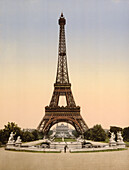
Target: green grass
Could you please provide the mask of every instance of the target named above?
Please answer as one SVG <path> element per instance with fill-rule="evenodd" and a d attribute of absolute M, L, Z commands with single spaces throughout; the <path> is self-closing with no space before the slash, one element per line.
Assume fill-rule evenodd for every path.
<path fill-rule="evenodd" d="M 66 138 L 65 137 L 64 142 L 75 142 L 76 140 L 77 139 Z M 57 142 L 62 142 L 62 138 L 55 138 L 54 141 Z"/>
<path fill-rule="evenodd" d="M 109 139 L 104 140 L 106 141 L 99 141 L 97 142 L 105 143 L 109 143 Z"/>
<path fill-rule="evenodd" d="M 67 138 L 63 140 L 66 142 L 76 142 L 76 139 L 72 139 L 68 138 L 67 140 Z"/>
<path fill-rule="evenodd" d="M 127 148 L 122 148 L 118 149 L 114 149 L 104 150 L 100 150 L 86 151 L 75 151 L 69 153 L 85 153 L 98 152 L 105 152 L 118 151 L 127 150 Z"/>
<path fill-rule="evenodd" d="M 129 142 L 125 142 L 126 146 L 129 147 Z"/>
<path fill-rule="evenodd" d="M 62 142 L 62 138 L 55 138 L 54 141 L 57 142 Z"/>
<path fill-rule="evenodd" d="M 129 142 L 125 142 L 125 143 L 129 145 Z"/>

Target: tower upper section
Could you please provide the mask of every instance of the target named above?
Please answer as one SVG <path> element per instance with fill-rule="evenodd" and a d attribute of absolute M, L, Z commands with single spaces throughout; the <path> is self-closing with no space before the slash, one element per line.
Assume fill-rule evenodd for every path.
<path fill-rule="evenodd" d="M 66 49 L 65 34 L 65 28 L 66 20 L 63 15 L 63 13 L 61 13 L 61 15 L 58 21 L 59 26 L 60 24 L 59 37 L 59 45 L 58 58 L 57 73 L 56 80 L 56 84 L 69 84 L 69 80 L 68 71 L 67 62 Z"/>
<path fill-rule="evenodd" d="M 58 21 L 60 22 L 58 22 L 60 26 L 61 25 L 65 25 L 66 24 L 66 20 L 63 15 L 63 13 L 61 13 L 61 15 Z"/>

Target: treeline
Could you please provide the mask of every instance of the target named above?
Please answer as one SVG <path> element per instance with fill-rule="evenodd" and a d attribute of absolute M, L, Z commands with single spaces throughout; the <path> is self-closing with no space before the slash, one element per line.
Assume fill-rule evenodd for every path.
<path fill-rule="evenodd" d="M 21 129 L 18 125 L 13 122 L 8 122 L 8 124 L 4 126 L 4 129 L 1 129 L 0 132 L 0 146 L 5 144 L 7 143 L 11 132 L 15 133 L 14 139 L 16 140 L 18 136 L 20 136 L 23 142 L 27 142 L 37 140 L 42 139 L 44 135 L 43 132 L 40 132 L 36 130 L 31 131 L 33 132 L 27 131 L 21 130 Z M 114 132 L 115 136 L 116 134 L 116 139 L 115 139 L 117 142 L 117 132 L 121 131 L 124 141 L 125 141 L 129 142 L 129 127 L 126 127 L 123 129 L 119 127 L 113 126 L 110 127 L 110 130 L 105 131 L 102 127 L 103 126 L 96 124 L 98 125 L 93 126 L 93 128 L 89 128 L 84 134 L 84 138 L 88 140 L 97 141 L 104 141 L 108 142 L 109 138 L 110 138 L 111 132 Z M 78 137 L 80 134 L 77 133 L 75 129 L 73 132 L 73 135 L 76 137 Z M 52 135 L 52 131 L 50 131 L 48 135 L 48 137 L 51 133 Z"/>
<path fill-rule="evenodd" d="M 23 142 L 33 141 L 35 140 L 42 139 L 43 137 L 43 133 L 36 130 L 31 131 L 33 132 L 25 131 L 21 130 L 20 126 L 19 128 L 18 125 L 13 122 L 8 122 L 8 124 L 4 126 L 4 129 L 1 129 L 0 132 L 0 145 L 2 145 L 3 143 L 3 145 L 7 143 L 11 132 L 15 133 L 14 139 L 16 140 L 18 136 L 20 136 Z"/>
<path fill-rule="evenodd" d="M 84 134 L 85 139 L 89 140 L 98 141 L 108 141 L 111 135 L 111 132 L 114 132 L 115 136 L 116 136 L 115 139 L 117 142 L 117 132 L 121 131 L 122 133 L 123 139 L 125 142 L 129 142 L 129 127 L 125 127 L 123 130 L 121 127 L 112 126 L 111 125 L 110 130 L 105 131 L 101 126 L 102 125 L 98 125 L 98 124 L 94 126 L 93 127 L 93 128 L 88 129 Z"/>

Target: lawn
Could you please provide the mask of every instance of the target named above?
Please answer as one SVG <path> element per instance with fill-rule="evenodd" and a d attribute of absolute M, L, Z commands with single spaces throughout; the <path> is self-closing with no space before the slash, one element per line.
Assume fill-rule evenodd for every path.
<path fill-rule="evenodd" d="M 129 142 L 125 142 L 127 147 L 129 147 Z"/>
<path fill-rule="evenodd" d="M 65 137 L 64 142 L 75 142 L 76 140 L 77 139 L 66 138 Z M 57 142 L 62 142 L 62 138 L 55 138 L 54 141 Z"/>

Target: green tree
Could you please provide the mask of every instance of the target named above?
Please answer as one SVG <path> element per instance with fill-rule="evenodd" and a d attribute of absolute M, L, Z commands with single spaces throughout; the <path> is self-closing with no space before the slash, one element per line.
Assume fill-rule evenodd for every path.
<path fill-rule="evenodd" d="M 99 124 L 96 125 L 92 128 L 88 129 L 84 134 L 85 138 L 89 140 L 98 141 L 105 141 L 107 139 L 107 135 L 103 128 L 102 129 L 101 125 L 97 125 Z"/>
<path fill-rule="evenodd" d="M 28 131 L 26 131 L 22 133 L 22 138 L 21 136 L 22 140 L 22 141 L 26 142 L 30 141 L 34 141 L 35 140 L 35 136 L 30 132 Z"/>
<path fill-rule="evenodd" d="M 97 125 L 99 124 L 95 125 L 92 129 L 92 133 L 91 136 L 92 140 L 97 141 L 105 141 L 107 136 L 105 131 L 104 130 L 101 126 L 102 125 Z"/>
<path fill-rule="evenodd" d="M 49 130 L 48 135 L 48 136 L 52 135 L 53 131 L 54 130 Z"/>
<path fill-rule="evenodd" d="M 123 129 L 123 137 L 124 141 L 125 141 L 129 142 L 129 127 L 127 127 Z"/>
<path fill-rule="evenodd" d="M 76 138 L 79 137 L 80 133 L 75 130 L 73 130 L 72 133 Z"/>
<path fill-rule="evenodd" d="M 92 129 L 88 129 L 84 134 L 84 138 L 88 140 L 91 140 L 92 133 Z"/>
<path fill-rule="evenodd" d="M 44 135 L 43 132 L 39 132 L 39 131 L 35 129 L 36 130 L 32 131 L 32 133 L 34 136 L 34 140 L 42 139 Z"/>
<path fill-rule="evenodd" d="M 0 141 L 1 145 L 4 144 L 5 138 L 3 130 L 0 130 Z"/>

